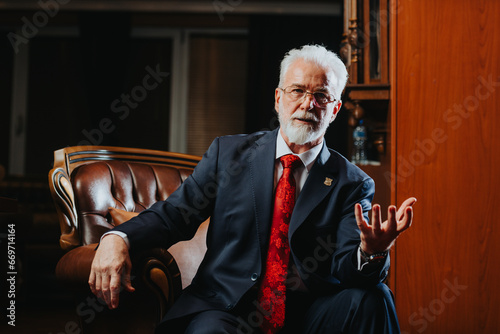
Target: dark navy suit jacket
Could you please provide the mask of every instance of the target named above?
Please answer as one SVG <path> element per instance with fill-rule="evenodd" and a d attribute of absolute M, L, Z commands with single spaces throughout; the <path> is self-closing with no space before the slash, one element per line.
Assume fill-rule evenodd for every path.
<path fill-rule="evenodd" d="M 133 219 L 115 228 L 128 234 L 131 251 L 154 247 L 168 247 L 177 242 L 191 238 L 201 223 L 211 216 L 207 239 L 207 252 L 191 285 L 184 290 L 180 298 L 166 315 L 170 319 L 209 309 L 232 309 L 243 295 L 258 282 L 263 273 L 272 212 L 277 130 L 246 135 L 226 136 L 215 139 L 190 177 L 165 201 L 159 202 Z M 389 258 L 375 269 L 359 271 L 357 265 L 357 249 L 360 242 L 359 232 L 354 215 L 354 205 L 361 202 L 366 218 L 374 193 L 374 184 L 373 180 L 335 151 L 329 149 L 324 145 L 298 197 L 290 222 L 289 236 L 292 259 L 304 283 L 312 295 L 332 293 L 346 287 L 374 285 L 385 279 L 389 266 Z"/>

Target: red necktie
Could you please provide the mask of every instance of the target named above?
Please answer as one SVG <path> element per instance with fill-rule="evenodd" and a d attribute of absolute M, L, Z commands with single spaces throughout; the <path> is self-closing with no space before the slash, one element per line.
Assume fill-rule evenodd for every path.
<path fill-rule="evenodd" d="M 273 217 L 265 271 L 259 293 L 259 301 L 260 305 L 265 311 L 263 322 L 261 327 L 265 334 L 275 333 L 283 327 L 285 319 L 285 298 L 286 288 L 285 283 L 290 253 L 288 238 L 288 234 L 290 218 L 295 204 L 296 187 L 293 175 L 293 169 L 300 165 L 301 161 L 298 156 L 289 154 L 281 157 L 280 160 L 283 166 L 283 173 L 278 183 L 276 190 Z"/>

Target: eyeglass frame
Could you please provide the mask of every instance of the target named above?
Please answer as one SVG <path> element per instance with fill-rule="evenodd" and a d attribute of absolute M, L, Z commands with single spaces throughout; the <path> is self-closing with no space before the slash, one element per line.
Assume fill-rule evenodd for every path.
<path fill-rule="evenodd" d="M 302 102 L 309 93 L 312 96 L 314 105 L 320 108 L 324 108 L 325 107 L 330 103 L 337 101 L 341 101 L 336 99 L 333 95 L 319 91 L 312 92 L 308 90 L 304 89 L 299 86 L 293 85 L 291 85 L 284 88 L 278 87 L 281 90 L 286 94 L 291 94 L 291 92 L 287 92 L 286 89 L 290 87 L 296 87 L 300 89 L 303 89 L 305 92 L 302 97 L 295 100 L 296 101 L 302 100 Z M 319 104 L 319 103 L 314 95 L 316 93 L 322 93 L 333 97 L 333 100 L 327 102 L 323 105 Z"/>

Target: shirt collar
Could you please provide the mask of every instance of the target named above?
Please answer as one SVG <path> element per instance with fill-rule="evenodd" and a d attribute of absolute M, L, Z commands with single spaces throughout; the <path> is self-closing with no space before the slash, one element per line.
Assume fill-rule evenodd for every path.
<path fill-rule="evenodd" d="M 276 160 L 283 156 L 288 154 L 292 154 L 296 155 L 300 158 L 307 170 L 309 172 L 317 158 L 322 148 L 323 143 L 318 144 L 307 151 L 300 154 L 294 154 L 288 146 L 282 136 L 281 131 L 277 131 L 278 135 L 276 143 Z"/>

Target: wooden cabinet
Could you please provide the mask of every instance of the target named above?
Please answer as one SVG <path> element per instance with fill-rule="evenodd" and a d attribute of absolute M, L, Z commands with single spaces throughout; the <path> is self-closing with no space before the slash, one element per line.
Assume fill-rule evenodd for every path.
<path fill-rule="evenodd" d="M 392 252 L 392 266 L 389 283 L 394 292 L 402 333 L 497 333 L 500 328 L 500 285 L 497 281 L 500 276 L 500 264 L 497 259 L 500 230 L 496 209 L 500 199 L 499 191 L 500 137 L 497 130 L 500 125 L 500 35 L 498 31 L 500 1 L 450 0 L 389 0 L 386 13 L 390 23 L 388 33 L 388 95 L 381 99 L 387 103 L 387 154 L 385 162 L 369 171 L 375 178 L 379 189 L 380 182 L 389 187 L 390 202 L 399 204 L 409 196 L 417 197 L 414 225 L 399 238 Z M 358 82 L 348 94 L 353 96 L 371 88 L 374 83 Z M 371 105 L 377 100 L 360 98 L 360 104 L 365 108 L 365 117 L 372 117 Z M 365 1 L 358 0 L 358 13 Z"/>

